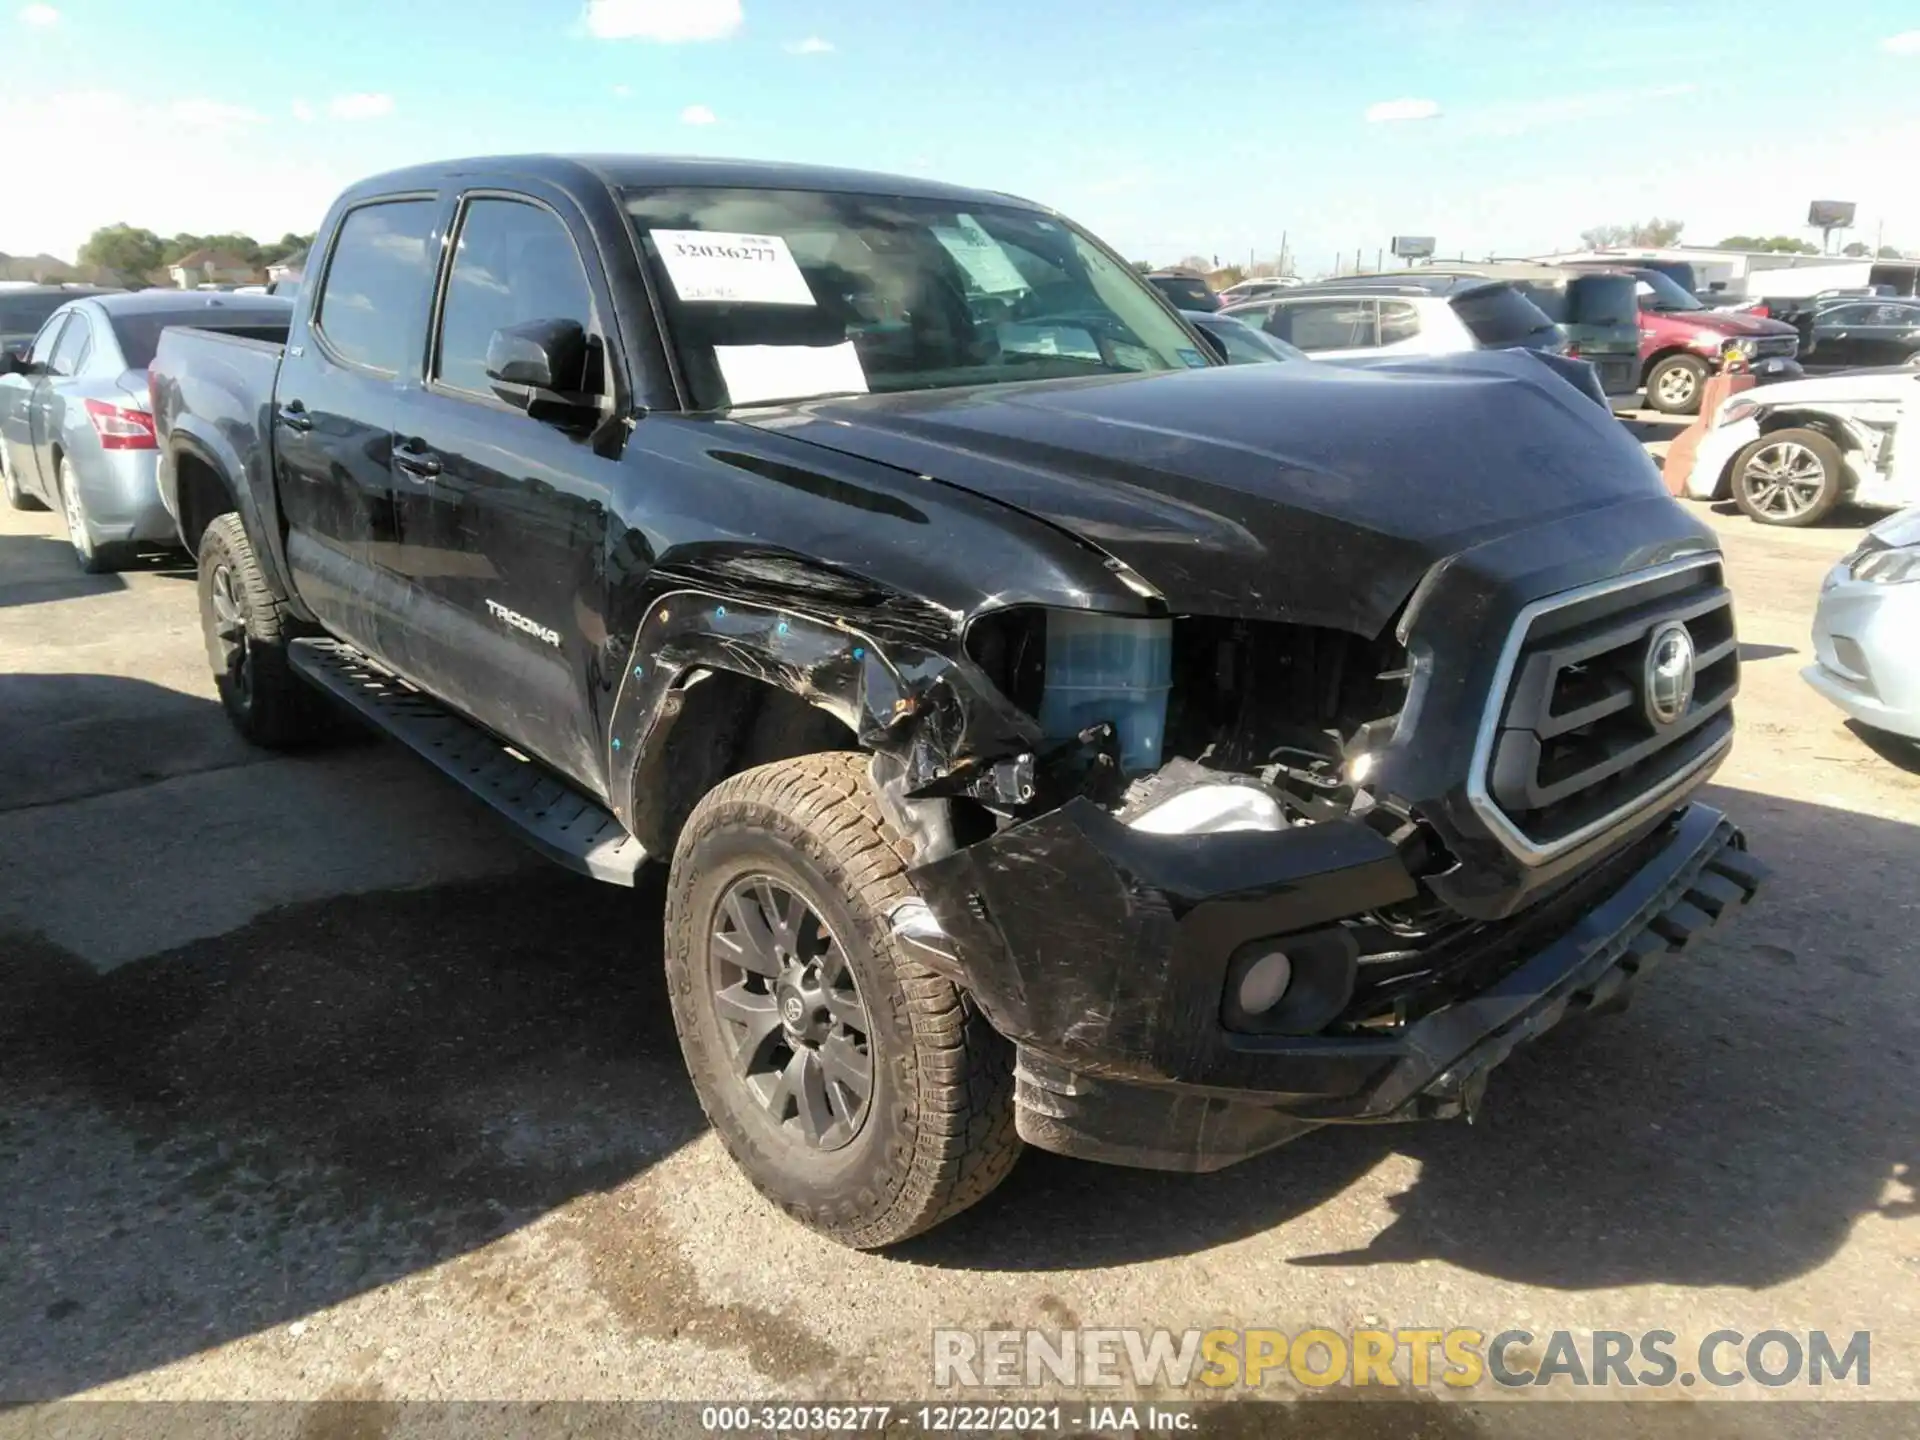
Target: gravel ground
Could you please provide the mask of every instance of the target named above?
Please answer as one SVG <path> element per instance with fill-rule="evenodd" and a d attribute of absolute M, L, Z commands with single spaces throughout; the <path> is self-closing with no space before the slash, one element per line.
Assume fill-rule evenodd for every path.
<path fill-rule="evenodd" d="M 1032 1153 L 990 1202 L 894 1255 L 854 1256 L 813 1237 L 760 1203 L 707 1132 L 676 1051 L 660 970 L 660 893 L 602 888 L 531 860 L 477 807 L 396 748 L 370 741 L 306 758 L 266 758 L 233 740 L 210 696 L 188 580 L 159 562 L 118 580 L 73 575 L 52 516 L 0 514 L 0 534 L 0 1223 L 0 1402 L 56 1398 L 461 1400 L 911 1396 L 931 1393 L 930 1326 L 1423 1326 L 1676 1330 L 1683 1348 L 1714 1329 L 1873 1330 L 1872 1396 L 1920 1398 L 1915 1104 L 1920 760 L 1854 732 L 1798 679 L 1820 576 L 1858 527 L 1782 533 L 1717 514 L 1740 606 L 1747 665 L 1738 747 L 1707 796 L 1745 825 L 1776 881 L 1726 936 L 1662 971 L 1625 1015 L 1561 1029 L 1496 1072 L 1482 1124 L 1332 1130 L 1210 1178 L 1123 1172 Z M 1491 1434 L 1479 1407 L 1438 1407 L 1429 1434 Z M 1747 1406 L 1723 1424 L 1697 1405 L 1699 1434 L 1758 1433 Z M 1819 1430 L 1798 1407 L 1775 1406 L 1778 1434 Z"/>

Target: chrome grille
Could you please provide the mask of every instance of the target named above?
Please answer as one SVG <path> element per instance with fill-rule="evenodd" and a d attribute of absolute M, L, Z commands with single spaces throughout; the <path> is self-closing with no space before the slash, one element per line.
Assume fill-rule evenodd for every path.
<path fill-rule="evenodd" d="M 1797 353 L 1798 337 L 1793 335 L 1758 337 L 1748 343 L 1751 355 L 1756 358 L 1779 357 L 1792 357 Z"/>
<path fill-rule="evenodd" d="M 1476 807 L 1512 850 L 1535 864 L 1678 794 L 1687 782 L 1703 775 L 1732 739 L 1731 702 L 1738 687 L 1738 649 L 1731 602 L 1718 557 L 1697 557 L 1619 578 L 1528 606 L 1504 649 L 1495 694 L 1476 752 L 1471 794 Z M 1692 701 L 1671 723 L 1656 720 L 1645 693 L 1648 651 L 1655 633 L 1671 621 L 1684 625 L 1695 653 Z"/>

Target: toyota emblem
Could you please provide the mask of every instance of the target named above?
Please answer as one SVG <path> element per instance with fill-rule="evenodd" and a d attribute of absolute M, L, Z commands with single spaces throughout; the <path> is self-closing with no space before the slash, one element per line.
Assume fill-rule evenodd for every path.
<path fill-rule="evenodd" d="M 1657 727 L 1672 726 L 1686 714 L 1693 699 L 1696 675 L 1696 656 L 1691 636 L 1685 625 L 1679 622 L 1668 622 L 1655 629 L 1648 646 L 1644 664 L 1643 687 L 1645 709 L 1648 717 Z"/>

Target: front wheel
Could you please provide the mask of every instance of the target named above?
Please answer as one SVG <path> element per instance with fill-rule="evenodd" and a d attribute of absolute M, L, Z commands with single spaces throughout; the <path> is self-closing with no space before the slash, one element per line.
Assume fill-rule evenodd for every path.
<path fill-rule="evenodd" d="M 1733 462 L 1731 492 L 1740 510 L 1758 523 L 1804 528 L 1821 522 L 1843 500 L 1844 472 L 1840 449 L 1828 436 L 1810 429 L 1785 429 L 1767 435 L 1747 446 Z"/>
<path fill-rule="evenodd" d="M 864 1249 L 884 1247 L 924 1231 L 982 1199 L 1008 1174 L 1021 1150 L 1013 1122 L 1011 1050 L 952 982 L 906 958 L 894 945 L 887 915 L 914 892 L 905 874 L 909 848 L 890 829 L 875 803 L 864 755 L 836 751 L 751 769 L 720 784 L 697 805 L 675 847 L 666 917 L 666 960 L 675 1024 L 700 1102 L 730 1153 L 756 1187 L 793 1217 L 843 1244 Z"/>
<path fill-rule="evenodd" d="M 1675 355 L 1660 361 L 1648 374 L 1646 389 L 1647 401 L 1650 407 L 1664 414 L 1695 415 L 1700 411 L 1708 370 L 1706 364 L 1693 356 Z"/>

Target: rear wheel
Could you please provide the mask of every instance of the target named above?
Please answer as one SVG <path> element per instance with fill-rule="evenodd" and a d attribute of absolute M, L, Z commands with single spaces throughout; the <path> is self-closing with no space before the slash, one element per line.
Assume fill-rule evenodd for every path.
<path fill-rule="evenodd" d="M 330 729 L 331 716 L 323 697 L 292 671 L 286 649 L 291 620 L 267 583 L 238 515 L 227 513 L 209 522 L 198 549 L 198 592 L 203 633 L 220 700 L 234 726 L 251 742 L 268 748 L 291 748 L 320 737 Z"/>
<path fill-rule="evenodd" d="M 0 441 L 0 489 L 8 506 L 12 509 L 20 511 L 43 511 L 48 507 L 36 497 L 27 494 L 20 486 L 12 464 L 9 450 L 4 441 Z"/>
<path fill-rule="evenodd" d="M 1844 469 L 1839 447 L 1827 436 L 1811 429 L 1785 429 L 1768 434 L 1743 449 L 1732 466 L 1731 493 L 1741 511 L 1759 523 L 1802 528 L 1819 523 L 1837 507 L 1844 496 Z"/>
<path fill-rule="evenodd" d="M 676 1026 L 701 1104 L 730 1153 L 757 1188 L 799 1221 L 849 1246 L 877 1249 L 925 1230 L 983 1198 L 1008 1174 L 1020 1151 L 1012 1112 L 1012 1051 L 950 980 L 918 966 L 895 949 L 887 916 L 914 892 L 904 873 L 909 853 L 876 808 L 864 755 L 842 752 L 807 756 L 750 770 L 723 782 L 695 807 L 675 848 L 667 911 L 667 969 Z"/>
<path fill-rule="evenodd" d="M 80 569 L 87 574 L 109 573 L 120 569 L 131 556 L 130 546 L 101 544 L 95 540 L 81 484 L 70 458 L 62 456 L 58 462 L 57 487 L 70 543 Z"/>
<path fill-rule="evenodd" d="M 1699 412 L 1708 372 L 1707 366 L 1695 357 L 1684 355 L 1668 356 L 1656 364 L 1648 375 L 1646 390 L 1647 401 L 1650 407 L 1664 414 L 1693 415 Z"/>

